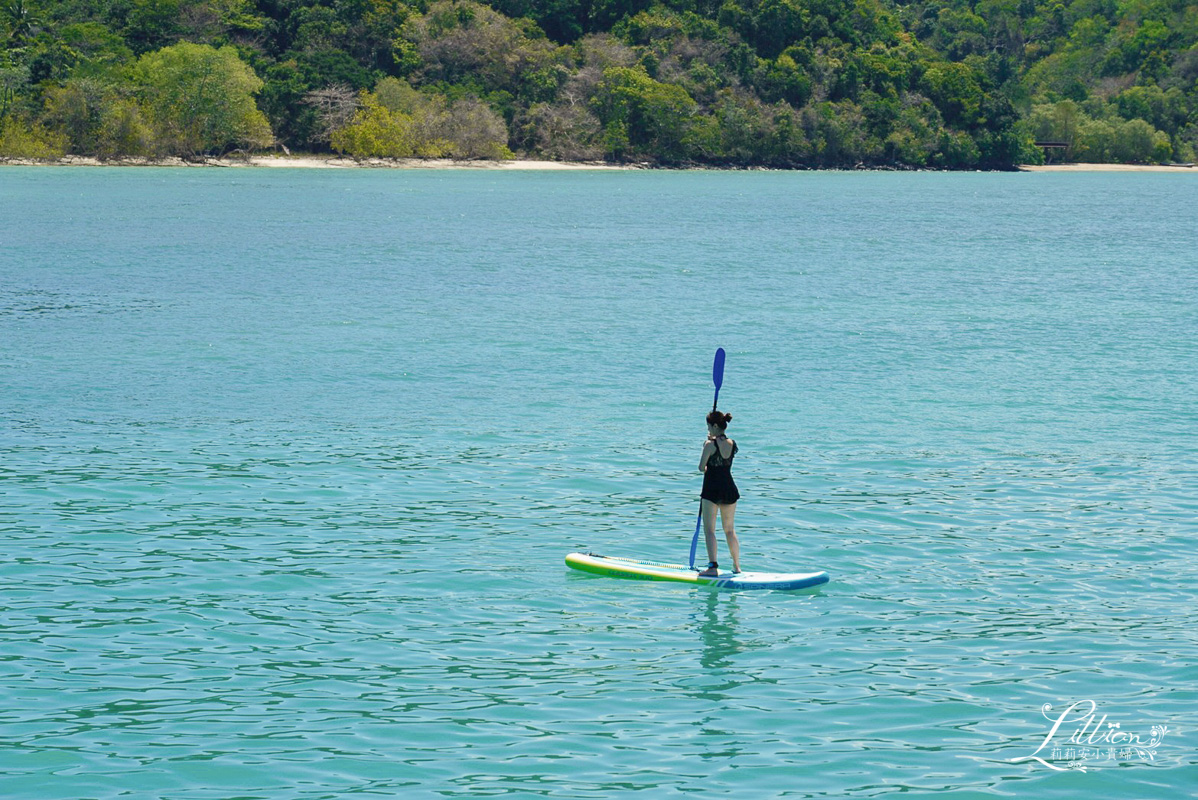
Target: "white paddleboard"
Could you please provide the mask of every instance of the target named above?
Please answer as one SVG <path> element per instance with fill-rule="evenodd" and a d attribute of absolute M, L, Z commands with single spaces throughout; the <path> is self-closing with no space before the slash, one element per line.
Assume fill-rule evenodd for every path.
<path fill-rule="evenodd" d="M 698 571 L 683 565 L 574 552 L 567 555 L 565 560 L 567 565 L 574 569 L 594 574 L 631 579 L 680 582 L 729 589 L 766 589 L 795 590 L 816 587 L 828 582 L 830 578 L 825 571 L 798 573 L 733 572 L 725 571 L 714 577 L 699 576 Z"/>

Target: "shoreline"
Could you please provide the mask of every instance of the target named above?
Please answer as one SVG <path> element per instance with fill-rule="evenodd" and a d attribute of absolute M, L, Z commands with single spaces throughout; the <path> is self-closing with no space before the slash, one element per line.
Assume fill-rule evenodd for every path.
<path fill-rule="evenodd" d="M 618 170 L 643 169 L 644 165 L 625 165 L 600 162 L 565 162 L 525 159 L 504 160 L 402 159 L 387 159 L 377 158 L 357 160 L 352 158 L 329 155 L 281 155 L 271 154 L 234 157 L 206 158 L 194 162 L 175 157 L 155 159 L 141 157 L 103 160 L 94 157 L 70 156 L 48 160 L 26 159 L 0 159 L 0 165 L 23 166 L 155 167 L 204 168 L 289 168 L 312 169 L 470 169 L 493 170 Z"/>
<path fill-rule="evenodd" d="M 1165 165 L 1104 164 L 1088 163 L 1078 163 L 1074 164 L 1036 165 L 1019 165 L 1018 170 L 1024 172 L 1174 172 L 1198 174 L 1198 167 L 1177 164 Z"/>
<path fill-rule="evenodd" d="M 49 160 L 27 159 L 0 159 L 0 166 L 166 167 L 342 169 L 455 169 L 537 171 L 626 170 L 654 169 L 650 164 L 615 164 L 604 162 L 577 162 L 524 159 L 505 160 L 399 159 L 376 158 L 359 160 L 334 155 L 288 155 L 270 154 L 233 157 L 207 158 L 197 161 L 189 161 L 175 157 L 155 159 L 141 157 L 103 160 L 94 157 L 70 156 Z M 1015 170 L 1019 172 L 1170 172 L 1198 174 L 1198 166 L 1174 164 L 1168 165 L 1153 165 L 1073 163 L 1048 165 L 1018 165 Z M 784 171 L 750 167 L 742 171 Z M 726 169 L 718 167 L 692 167 L 691 169 Z M 885 169 L 849 171 L 895 171 Z"/>

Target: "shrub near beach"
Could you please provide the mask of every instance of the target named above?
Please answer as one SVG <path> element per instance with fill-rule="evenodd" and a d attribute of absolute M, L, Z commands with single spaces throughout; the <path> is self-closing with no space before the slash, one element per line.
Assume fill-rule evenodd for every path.
<path fill-rule="evenodd" d="M 148 0 L 98 5 L 75 0 L 0 0 L 0 156 L 24 158 L 174 156 L 192 159 L 272 148 L 373 157 L 507 158 L 514 152 L 544 158 L 735 166 L 1001 168 L 1044 159 L 1036 140 L 1061 144 L 1067 159 L 1146 163 L 1194 159 L 1198 133 L 1198 15 L 1186 0 L 1118 4 L 925 0 L 895 5 L 886 0 L 752 0 L 583 3 L 579 0 L 441 0 L 432 3 L 374 0 L 323 5 L 311 0 L 280 4 L 249 0 Z"/>
<path fill-rule="evenodd" d="M 335 150 L 357 157 L 491 159 L 513 158 L 507 146 L 507 131 L 502 119 L 495 111 L 472 95 L 451 101 L 439 94 L 418 92 L 406 83 L 390 77 L 380 81 L 375 92 L 363 92 L 356 101 L 356 109 L 344 124 L 330 126 L 330 143 Z"/>

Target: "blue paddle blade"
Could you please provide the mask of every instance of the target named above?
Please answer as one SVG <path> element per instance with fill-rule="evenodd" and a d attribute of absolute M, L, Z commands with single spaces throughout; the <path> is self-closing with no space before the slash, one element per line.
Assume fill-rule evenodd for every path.
<path fill-rule="evenodd" d="M 725 352 L 723 348 L 718 348 L 715 354 L 713 369 L 713 381 L 717 392 L 722 385 L 724 372 L 725 358 Z"/>

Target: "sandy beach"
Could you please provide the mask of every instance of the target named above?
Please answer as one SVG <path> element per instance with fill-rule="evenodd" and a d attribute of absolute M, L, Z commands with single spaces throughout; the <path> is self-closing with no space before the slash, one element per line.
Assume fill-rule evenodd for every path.
<path fill-rule="evenodd" d="M 31 166 L 147 166 L 187 167 L 345 169 L 457 169 L 554 171 L 577 170 L 623 170 L 652 168 L 650 164 L 613 164 L 605 162 L 567 162 L 527 159 L 516 159 L 503 161 L 487 160 L 420 159 L 358 159 L 329 155 L 302 155 L 267 154 L 203 159 L 191 161 L 173 157 L 160 159 L 136 158 L 105 160 L 82 156 L 67 156 L 55 160 L 0 159 L 0 165 Z M 1198 167 L 1191 165 L 1143 165 L 1087 163 L 1046 165 L 1020 165 L 1017 170 L 1027 172 L 1178 172 L 1198 175 Z"/>
<path fill-rule="evenodd" d="M 1037 165 L 1023 165 L 1019 167 L 1020 171 L 1037 172 L 1177 172 L 1198 174 L 1198 167 L 1181 165 L 1143 165 L 1121 164 L 1075 163 L 1035 166 Z"/>
<path fill-rule="evenodd" d="M 234 160 L 228 159 L 215 160 L 220 166 L 246 166 L 280 168 L 324 168 L 328 169 L 353 168 L 451 169 L 546 170 L 627 169 L 632 167 L 601 162 L 561 162 L 541 160 L 517 159 L 500 161 L 494 160 L 413 159 L 371 159 L 357 160 L 350 158 L 313 155 L 298 156 L 278 155 L 266 155 Z"/>
<path fill-rule="evenodd" d="M 371 168 L 386 169 L 461 169 L 506 170 L 591 170 L 636 169 L 639 165 L 618 165 L 601 162 L 566 162 L 520 159 L 502 161 L 486 160 L 420 159 L 356 159 L 327 155 L 285 155 L 271 154 L 236 157 L 209 158 L 193 161 L 176 158 L 151 159 L 145 158 L 124 158 L 104 161 L 93 157 L 70 156 L 48 161 L 25 159 L 0 159 L 0 164 L 27 166 L 146 166 L 243 168 L 250 167 L 277 168 L 349 169 Z"/>

